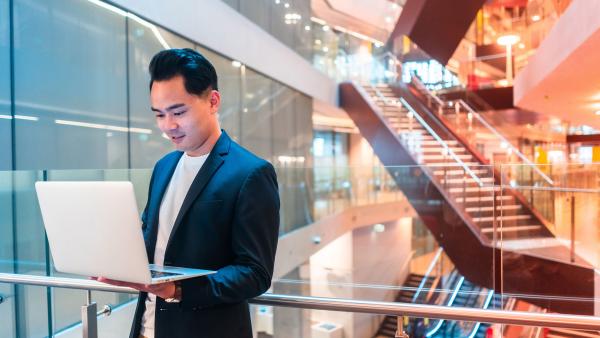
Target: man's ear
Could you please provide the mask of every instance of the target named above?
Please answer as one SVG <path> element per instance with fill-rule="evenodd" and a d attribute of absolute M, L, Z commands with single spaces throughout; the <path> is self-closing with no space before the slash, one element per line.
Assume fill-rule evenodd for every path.
<path fill-rule="evenodd" d="M 218 91 L 214 90 L 212 90 L 210 94 L 210 98 L 209 99 L 211 107 L 211 111 L 212 109 L 214 112 L 218 111 L 220 104 L 220 94 Z"/>

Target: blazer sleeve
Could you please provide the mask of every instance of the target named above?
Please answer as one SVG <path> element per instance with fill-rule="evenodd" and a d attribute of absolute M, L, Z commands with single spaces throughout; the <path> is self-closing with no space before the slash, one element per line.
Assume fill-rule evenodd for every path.
<path fill-rule="evenodd" d="M 270 286 L 272 277 L 279 229 L 279 209 L 280 205 L 276 175 L 271 163 L 265 162 L 265 164 L 251 172 L 246 178 L 239 192 L 235 208 L 232 225 L 232 247 L 234 258 L 232 264 L 219 269 L 217 273 L 196 279 L 183 280 L 182 285 L 182 298 L 181 307 L 186 308 L 203 308 L 225 303 L 237 303 L 257 296 L 267 291 Z"/>

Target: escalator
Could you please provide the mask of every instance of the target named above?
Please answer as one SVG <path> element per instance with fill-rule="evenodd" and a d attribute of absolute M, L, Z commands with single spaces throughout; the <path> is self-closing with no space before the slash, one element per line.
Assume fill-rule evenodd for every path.
<path fill-rule="evenodd" d="M 423 284 L 423 288 L 427 289 L 430 288 L 434 280 L 432 277 L 425 277 L 424 275 L 414 274 L 410 274 L 407 278 L 406 282 L 403 285 L 402 291 L 398 293 L 395 302 L 412 303 L 416 293 L 421 284 Z M 395 337 L 395 333 L 397 329 L 397 317 L 393 316 L 385 316 L 375 336 L 376 337 Z"/>
<path fill-rule="evenodd" d="M 501 186 L 501 174 L 484 157 L 437 115 L 425 96 L 414 86 L 401 85 L 393 87 L 385 85 L 361 86 L 351 83 L 342 83 L 340 87 L 341 104 L 409 200 L 415 210 L 462 274 L 470 281 L 486 288 L 502 285 L 506 293 L 541 295 L 528 301 L 557 312 L 580 314 L 593 314 L 593 303 L 577 301 L 582 298 L 591 299 L 594 295 L 594 270 L 580 259 L 574 265 L 542 255 L 505 250 L 500 252 L 498 238 L 541 241 L 555 238 L 547 221 L 531 207 L 520 193 Z M 567 296 L 571 298 L 549 297 L 557 295 Z"/>

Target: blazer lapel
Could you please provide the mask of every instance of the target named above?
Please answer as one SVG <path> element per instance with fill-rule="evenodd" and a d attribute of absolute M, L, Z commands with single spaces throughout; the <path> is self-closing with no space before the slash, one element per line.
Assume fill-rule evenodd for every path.
<path fill-rule="evenodd" d="M 153 264 L 155 247 L 157 239 L 158 229 L 158 222 L 161 203 L 172 176 L 183 153 L 184 152 L 176 152 L 169 158 L 168 158 L 163 168 L 157 168 L 155 175 L 156 175 L 155 182 L 152 182 L 154 190 L 150 200 L 149 210 L 153 211 L 148 216 L 148 229 L 145 234 L 145 240 L 149 261 Z"/>
<path fill-rule="evenodd" d="M 193 203 L 204 189 L 207 184 L 217 171 L 222 165 L 224 161 L 223 157 L 228 153 L 231 140 L 223 130 L 221 135 L 207 159 L 194 179 L 185 197 L 169 237 L 165 253 L 168 252 L 171 243 L 175 233 L 181 225 L 182 220 Z"/>

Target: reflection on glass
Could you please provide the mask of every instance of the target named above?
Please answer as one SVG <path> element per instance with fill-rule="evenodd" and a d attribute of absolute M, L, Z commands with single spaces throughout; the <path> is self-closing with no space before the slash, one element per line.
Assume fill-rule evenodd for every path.
<path fill-rule="evenodd" d="M 13 230 L 13 173 L 6 171 L 0 171 L 0 272 L 9 273 L 14 273 L 14 253 Z M 0 337 L 15 337 L 15 332 L 14 322 L 15 314 L 15 300 L 14 295 L 15 291 L 14 286 L 7 284 L 0 284 L 0 296 L 4 299 L 0 306 Z"/>
<path fill-rule="evenodd" d="M 12 139 L 11 122 L 10 89 L 10 44 L 9 27 L 10 23 L 9 16 L 9 0 L 0 0 L 0 74 L 4 74 L 0 78 L 0 170 L 8 170 L 12 168 Z"/>
<path fill-rule="evenodd" d="M 242 67 L 241 63 L 229 59 L 199 46 L 195 48 L 208 59 L 213 65 L 217 71 L 219 91 L 221 95 L 221 105 L 219 113 L 219 121 L 222 128 L 227 131 L 228 135 L 234 140 L 239 141 L 240 133 L 240 115 L 242 111 L 241 102 L 241 93 Z"/>
<path fill-rule="evenodd" d="M 131 168 L 150 168 L 165 154 L 173 150 L 170 141 L 164 137 L 155 122 L 154 113 L 150 110 L 149 91 L 149 83 L 150 79 L 148 68 L 151 59 L 156 53 L 165 48 L 161 40 L 165 42 L 170 48 L 194 48 L 192 43 L 158 27 L 159 36 L 149 27 L 135 20 L 128 19 L 129 57 L 128 63 L 129 75 L 129 93 L 130 125 L 133 130 L 130 134 L 131 150 Z M 149 131 L 147 132 L 134 132 L 136 131 Z"/>
<path fill-rule="evenodd" d="M 16 0 L 14 4 L 15 30 L 19 32 L 15 50 L 15 79 L 16 113 L 26 118 L 16 119 L 16 167 L 22 169 L 67 168 L 95 168 L 128 167 L 127 134 L 127 103 L 125 46 L 125 17 L 112 11 L 102 10 L 89 2 L 72 0 L 57 2 Z"/>

